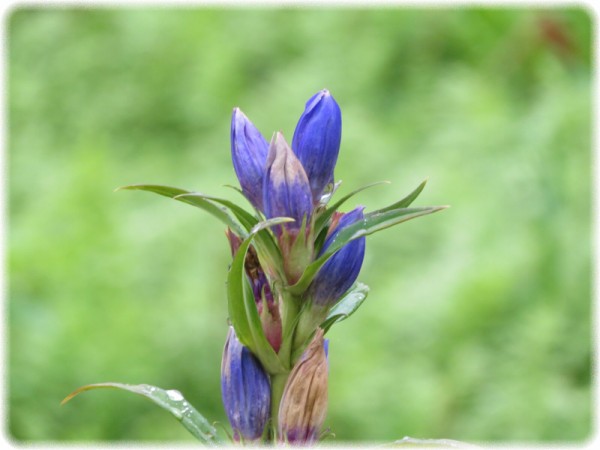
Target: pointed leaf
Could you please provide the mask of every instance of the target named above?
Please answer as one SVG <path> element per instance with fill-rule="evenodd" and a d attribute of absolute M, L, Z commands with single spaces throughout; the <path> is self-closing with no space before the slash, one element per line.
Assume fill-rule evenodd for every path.
<path fill-rule="evenodd" d="M 118 188 L 117 190 L 141 190 L 151 192 L 177 200 L 200 208 L 211 214 L 218 219 L 231 228 L 240 235 L 244 235 L 245 233 L 238 223 L 231 217 L 225 208 L 220 207 L 201 197 L 193 197 L 187 196 L 192 192 L 177 188 L 168 186 L 156 185 L 130 185 Z"/>
<path fill-rule="evenodd" d="M 261 231 L 276 225 L 283 223 L 290 222 L 294 222 L 295 219 L 288 217 L 276 217 L 269 219 L 265 220 L 258 223 L 251 229 L 251 234 L 256 234 Z"/>
<path fill-rule="evenodd" d="M 281 267 L 281 253 L 271 234 L 265 229 L 277 223 L 274 222 L 262 227 L 256 234 L 254 245 L 262 265 L 275 268 Z M 259 222 L 255 217 L 233 202 L 215 197 L 209 196 L 199 193 L 189 193 L 179 195 L 175 198 L 179 200 L 187 199 L 193 201 L 196 199 L 216 202 L 228 208 L 235 216 L 247 232 L 252 232 L 252 230 Z M 281 218 L 272 218 L 273 221 L 281 220 L 279 223 L 294 221 L 289 217 L 286 221 Z M 239 233 L 242 238 L 247 237 L 248 233 Z"/>
<path fill-rule="evenodd" d="M 108 382 L 106 383 L 90 384 L 77 389 L 66 397 L 61 403 L 61 406 L 80 393 L 88 390 L 104 388 L 112 388 L 124 390 L 143 396 L 151 400 L 156 404 L 169 412 L 178 420 L 182 423 L 185 428 L 201 442 L 212 446 L 222 444 L 222 440 L 217 436 L 217 430 L 188 402 L 184 398 L 179 391 L 173 390 L 166 391 L 162 389 L 145 384 L 135 385 Z"/>
<path fill-rule="evenodd" d="M 344 320 L 354 313 L 361 305 L 367 297 L 369 291 L 369 287 L 363 283 L 357 282 L 346 294 L 329 312 L 326 318 L 320 326 L 326 333 L 333 324 Z"/>
<path fill-rule="evenodd" d="M 349 199 L 360 192 L 372 187 L 384 184 L 389 184 L 389 181 L 380 181 L 363 186 L 355 190 L 343 197 L 330 207 L 325 210 L 316 220 L 315 229 L 318 232 L 324 228 L 335 211 L 344 203 Z"/>
<path fill-rule="evenodd" d="M 365 215 L 364 219 L 349 226 L 340 231 L 330 245 L 325 253 L 308 266 L 299 281 L 288 288 L 291 293 L 295 295 L 300 295 L 307 289 L 317 272 L 333 254 L 347 243 L 357 238 L 371 234 L 417 217 L 433 213 L 447 208 L 447 206 L 438 206 L 436 207 L 408 208 L 403 208 L 382 213 L 372 213 Z"/>
<path fill-rule="evenodd" d="M 398 447 L 402 446 L 407 447 L 437 448 L 473 449 L 480 449 L 481 447 L 463 442 L 449 439 L 419 439 L 406 436 L 402 439 L 387 445 L 389 446 Z"/>
<path fill-rule="evenodd" d="M 428 180 L 426 178 L 418 187 L 405 197 L 399 201 L 387 207 L 378 210 L 373 212 L 372 214 L 383 213 L 392 210 L 408 207 L 420 194 L 424 188 Z"/>
<path fill-rule="evenodd" d="M 267 371 L 272 374 L 283 372 L 284 369 L 277 355 L 266 338 L 262 326 L 251 287 L 245 272 L 244 263 L 246 254 L 254 236 L 253 234 L 244 240 L 238 249 L 231 266 L 228 276 L 227 286 L 228 290 L 228 296 L 229 316 L 238 338 L 247 347 L 257 356 Z M 278 222 L 274 219 L 260 223 L 256 226 L 270 226 Z"/>
<path fill-rule="evenodd" d="M 247 230 L 250 230 L 258 221 L 255 217 L 244 209 L 233 202 L 215 197 L 210 196 L 195 192 L 187 193 L 181 194 L 175 197 L 176 200 L 180 200 L 182 201 L 189 200 L 190 202 L 197 201 L 196 199 L 201 199 L 198 201 L 202 202 L 203 200 L 210 201 L 221 204 L 230 210 Z"/>

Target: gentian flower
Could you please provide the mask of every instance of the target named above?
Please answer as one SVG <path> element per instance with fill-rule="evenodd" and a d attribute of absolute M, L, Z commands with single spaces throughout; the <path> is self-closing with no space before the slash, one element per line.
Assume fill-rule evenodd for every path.
<path fill-rule="evenodd" d="M 264 210 L 266 218 L 283 217 L 290 217 L 296 220 L 282 225 L 289 232 L 296 232 L 300 230 L 303 220 L 309 220 L 313 207 L 309 181 L 302 165 L 285 140 L 282 134 L 278 132 L 274 135 L 270 144 L 263 188 L 263 198 Z M 281 234 L 281 226 L 276 226 L 275 230 L 277 234 Z"/>
<path fill-rule="evenodd" d="M 278 435 L 280 441 L 295 444 L 310 444 L 317 439 L 326 415 L 327 403 L 327 391 L 328 365 L 323 336 L 323 330 L 318 328 L 311 343 L 307 347 L 291 372 L 283 393 L 278 414 Z"/>
<path fill-rule="evenodd" d="M 234 330 L 230 327 L 224 349 L 221 370 L 221 382 L 222 396 L 227 416 L 234 431 L 234 437 L 238 442 L 241 436 L 244 440 L 251 441 L 259 439 L 262 435 L 265 427 L 270 417 L 270 406 L 271 398 L 269 377 L 256 357 L 238 340 Z"/>
<path fill-rule="evenodd" d="M 339 152 L 341 137 L 341 112 L 338 105 L 328 90 L 322 90 L 309 99 L 296 127 L 292 142 L 292 148 L 305 170 L 309 180 L 314 204 L 318 203 L 327 185 L 333 182 L 333 174 Z"/>
<path fill-rule="evenodd" d="M 259 210 L 263 211 L 263 191 L 262 191 L 266 160 L 269 146 L 266 140 L 258 130 L 239 108 L 234 108 L 232 116 L 231 129 L 231 149 L 233 165 L 243 192 L 250 202 Z"/>
<path fill-rule="evenodd" d="M 296 221 L 274 226 L 273 231 L 277 236 L 283 259 L 283 267 L 289 284 L 293 284 L 297 281 L 312 258 L 312 240 L 308 238 L 311 232 L 311 215 L 313 208 L 312 197 L 309 182 L 302 165 L 286 142 L 281 133 L 275 133 L 270 145 L 264 182 L 263 195 L 264 213 L 267 218 L 282 217 L 291 217 Z"/>
<path fill-rule="evenodd" d="M 346 244 L 331 257 L 320 269 L 307 292 L 307 297 L 312 299 L 313 305 L 319 307 L 331 307 L 352 285 L 358 276 L 364 259 L 366 237 L 361 237 Z M 343 229 L 363 219 L 363 207 L 359 207 L 345 214 L 334 216 L 329 234 L 324 243 L 318 256 L 324 253 Z"/>

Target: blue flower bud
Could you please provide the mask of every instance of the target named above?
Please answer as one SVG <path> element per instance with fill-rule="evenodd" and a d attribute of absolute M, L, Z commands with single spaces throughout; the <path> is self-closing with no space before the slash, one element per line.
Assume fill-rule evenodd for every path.
<path fill-rule="evenodd" d="M 332 306 L 353 284 L 358 276 L 364 259 L 366 237 L 362 237 L 352 241 L 345 245 L 332 256 L 321 268 L 307 291 L 307 296 L 312 299 L 313 305 L 323 307 Z M 342 230 L 358 221 L 363 219 L 363 206 L 357 208 L 341 216 L 334 217 L 334 224 L 320 251 L 318 257 L 323 254 Z"/>
<path fill-rule="evenodd" d="M 341 112 L 338 105 L 328 90 L 322 90 L 309 99 L 305 106 L 305 110 L 300 118 L 295 130 L 292 142 L 292 148 L 301 162 L 309 179 L 314 202 L 317 203 L 320 199 L 326 186 L 333 180 L 333 174 L 339 151 L 341 136 Z"/>
<path fill-rule="evenodd" d="M 262 211 L 263 207 L 263 196 L 262 189 L 265 170 L 265 166 L 268 153 L 268 143 L 258 130 L 239 108 L 234 108 L 232 117 L 231 128 L 231 149 L 234 168 L 243 192 L 251 203 L 257 208 Z"/>
<path fill-rule="evenodd" d="M 222 396 L 227 416 L 234 431 L 234 438 L 239 441 L 241 436 L 248 441 L 260 439 L 270 416 L 270 386 L 269 377 L 259 362 L 249 350 L 239 342 L 232 327 L 230 327 L 223 354 L 221 370 L 221 384 Z"/>
<path fill-rule="evenodd" d="M 300 230 L 304 218 L 309 219 L 313 208 L 311 191 L 307 176 L 302 165 L 285 140 L 280 132 L 274 134 L 270 144 L 264 181 L 263 194 L 264 213 L 267 218 L 282 217 L 290 217 L 296 220 L 273 228 L 276 234 L 281 234 L 282 227 L 291 232 Z"/>
<path fill-rule="evenodd" d="M 327 391 L 328 365 L 323 336 L 323 330 L 318 328 L 314 337 L 292 370 L 284 389 L 278 414 L 278 437 L 280 441 L 295 444 L 310 444 L 317 439 L 326 415 L 327 405 Z"/>

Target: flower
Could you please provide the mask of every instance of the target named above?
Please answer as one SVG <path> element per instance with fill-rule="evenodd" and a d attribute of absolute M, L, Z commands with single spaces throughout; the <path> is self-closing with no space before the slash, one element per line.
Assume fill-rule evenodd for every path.
<path fill-rule="evenodd" d="M 312 299 L 313 305 L 320 307 L 330 307 L 350 288 L 357 278 L 363 263 L 365 250 L 365 237 L 363 236 L 348 243 L 335 253 L 320 269 L 307 291 L 307 297 Z M 333 218 L 329 233 L 318 256 L 322 255 L 331 245 L 341 231 L 351 225 L 363 219 L 363 207 L 361 206 L 343 215 L 338 215 Z"/>
<path fill-rule="evenodd" d="M 263 198 L 264 210 L 266 218 L 283 217 L 290 217 L 296 220 L 282 225 L 289 232 L 298 232 L 302 225 L 303 220 L 308 221 L 313 208 L 309 181 L 302 165 L 285 140 L 280 132 L 274 134 L 269 150 L 263 188 Z M 276 234 L 281 234 L 281 225 L 274 228 Z"/>
<path fill-rule="evenodd" d="M 327 185 L 333 182 L 333 174 L 339 152 L 341 137 L 341 112 L 338 105 L 328 90 L 324 89 L 310 98 L 306 104 L 305 109 L 299 120 L 295 130 L 292 142 L 292 148 L 305 170 L 309 180 L 314 204 L 318 203 Z"/>
<path fill-rule="evenodd" d="M 280 441 L 298 444 L 310 444 L 316 440 L 325 419 L 327 406 L 327 391 L 328 365 L 323 336 L 323 330 L 318 328 L 314 337 L 303 353 L 291 372 L 283 393 L 278 414 L 278 436 Z"/>
<path fill-rule="evenodd" d="M 265 427 L 270 417 L 270 408 L 271 398 L 269 377 L 259 362 L 249 350 L 240 343 L 232 327 L 230 327 L 224 349 L 221 370 L 221 386 L 223 402 L 227 416 L 234 431 L 234 437 L 238 442 L 241 436 L 244 440 L 252 441 L 261 438 Z"/>
<path fill-rule="evenodd" d="M 266 159 L 267 159 L 269 145 L 263 136 L 253 124 L 239 108 L 234 108 L 232 116 L 231 129 L 231 147 L 232 159 L 235 171 L 243 191 L 248 200 L 258 209 L 262 211 L 263 207 L 263 194 L 262 190 Z"/>

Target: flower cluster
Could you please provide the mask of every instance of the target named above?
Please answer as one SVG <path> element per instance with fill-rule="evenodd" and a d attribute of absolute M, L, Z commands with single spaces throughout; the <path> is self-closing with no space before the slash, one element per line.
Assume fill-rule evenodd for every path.
<path fill-rule="evenodd" d="M 281 253 L 282 268 L 263 268 L 254 248 L 250 247 L 246 255 L 244 265 L 265 336 L 275 352 L 280 352 L 282 341 L 282 309 L 291 308 L 285 302 L 298 302 L 304 307 L 300 318 L 302 325 L 297 327 L 296 334 L 288 344 L 301 350 L 311 334 L 315 335 L 298 360 L 287 361 L 292 370 L 283 391 L 275 422 L 280 441 L 310 443 L 317 438 L 325 416 L 327 400 L 327 364 L 325 360 L 323 333 L 316 328 L 327 312 L 355 282 L 364 259 L 365 238 L 361 237 L 345 245 L 322 266 L 307 289 L 294 299 L 287 298 L 282 288 L 297 283 L 309 264 L 325 252 L 343 229 L 363 219 L 362 206 L 346 214 L 335 212 L 322 230 L 316 229 L 316 220 L 323 211 L 328 197 L 334 187 L 334 169 L 340 148 L 341 134 L 341 110 L 329 91 L 322 90 L 309 99 L 295 129 L 291 147 L 280 132 L 275 133 L 269 143 L 239 108 L 234 108 L 231 126 L 231 151 L 234 168 L 245 196 L 257 211 L 267 219 L 286 217 L 294 220 L 275 225 L 272 229 Z M 249 441 L 262 435 L 271 411 L 259 407 L 271 389 L 260 381 L 266 374 L 266 370 L 254 382 L 245 382 L 246 370 L 229 370 L 247 363 L 249 372 L 255 373 L 260 364 L 255 358 L 241 361 L 242 353 L 231 353 L 231 340 L 237 341 L 233 329 L 228 339 L 223 358 L 223 397 L 228 417 L 236 433 Z M 234 257 L 243 239 L 228 228 L 227 233 Z M 240 404 L 257 406 L 252 411 L 240 410 Z M 249 427 L 243 416 L 250 417 L 253 427 Z"/>
<path fill-rule="evenodd" d="M 198 207 L 224 223 L 233 258 L 227 278 L 227 300 L 230 326 L 223 354 L 221 369 L 222 396 L 226 413 L 233 430 L 233 440 L 237 442 L 277 442 L 297 444 L 311 444 L 319 438 L 326 414 L 328 375 L 328 340 L 323 337 L 331 327 L 352 315 L 366 298 L 368 287 L 356 281 L 364 260 L 366 236 L 408 220 L 438 211 L 445 207 L 409 207 L 423 189 L 425 182 L 395 204 L 367 213 L 362 205 L 343 213 L 338 210 L 351 197 L 371 185 L 360 188 L 329 205 L 340 184 L 335 182 L 334 171 L 340 148 L 342 124 L 340 108 L 328 90 L 322 90 L 309 99 L 295 129 L 291 147 L 281 133 L 275 133 L 269 143 L 239 108 L 234 108 L 231 125 L 231 155 L 242 193 L 252 206 L 252 213 L 232 201 L 168 186 L 154 185 L 133 185 L 122 188 L 149 191 Z M 114 387 L 147 396 L 176 416 L 201 441 L 210 445 L 222 442 L 213 426 L 174 390 L 165 391 L 152 386 L 101 383 L 81 387 L 64 400 L 88 389 Z"/>
<path fill-rule="evenodd" d="M 243 228 L 241 235 L 228 228 L 227 235 L 234 258 L 244 258 L 238 264 L 243 277 L 241 301 L 235 300 L 230 286 L 230 318 L 232 325 L 223 356 L 222 385 L 224 403 L 236 440 L 253 441 L 264 438 L 293 443 L 310 444 L 318 438 L 326 414 L 328 368 L 324 332 L 336 319 L 327 321 L 328 315 L 356 282 L 365 254 L 365 235 L 407 219 L 433 211 L 407 209 L 411 196 L 366 217 L 362 205 L 344 214 L 336 210 L 347 198 L 328 208 L 327 204 L 335 190 L 334 171 L 340 147 L 342 123 L 340 108 L 329 91 L 323 89 L 309 99 L 295 129 L 291 147 L 280 132 L 275 133 L 269 143 L 239 108 L 234 108 L 231 125 L 231 155 L 242 193 L 255 209 L 257 219 L 269 225 L 261 233 L 274 244 L 275 252 L 269 252 L 263 241 L 253 240 Z M 246 314 L 232 313 L 232 303 L 244 303 Z M 248 336 L 242 345 L 235 332 Z M 249 351 L 248 346 L 257 358 L 233 348 Z M 254 306 L 259 320 L 252 320 Z M 271 430 L 265 428 L 269 421 L 273 426 Z M 362 299 L 367 295 L 363 284 Z M 243 246 L 245 255 L 238 255 Z M 271 408 L 263 407 L 269 401 Z"/>

